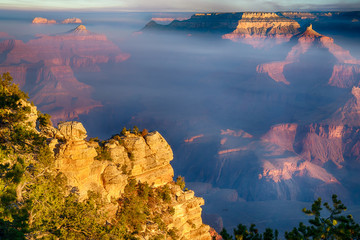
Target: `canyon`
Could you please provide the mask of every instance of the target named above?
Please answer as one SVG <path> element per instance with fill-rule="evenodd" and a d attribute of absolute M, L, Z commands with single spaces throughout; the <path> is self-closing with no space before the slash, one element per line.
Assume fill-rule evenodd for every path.
<path fill-rule="evenodd" d="M 239 76 L 239 83 L 233 82 L 234 90 L 227 89 L 229 94 L 246 95 L 227 105 L 232 110 L 228 113 L 217 108 L 218 114 L 225 113 L 227 117 L 243 122 L 234 128 L 220 123 L 216 129 L 202 129 L 198 123 L 191 133 L 185 134 L 179 148 L 174 151 L 181 159 L 181 164 L 174 167 L 186 177 L 192 187 L 212 205 L 206 209 L 205 221 L 220 229 L 222 225 L 234 224 L 221 217 L 236 218 L 230 213 L 224 213 L 227 204 L 236 212 L 237 205 L 252 202 L 273 201 L 281 204 L 287 201 L 296 202 L 308 202 L 318 197 L 331 202 L 330 195 L 336 193 L 348 204 L 359 204 L 358 199 L 359 187 L 355 180 L 359 166 L 358 158 L 359 136 L 359 59 L 353 55 L 354 51 L 340 45 L 334 37 L 329 37 L 316 29 L 324 29 L 327 21 L 328 27 L 336 25 L 335 19 L 342 13 L 302 13 L 298 12 L 256 13 L 235 13 L 230 17 L 221 19 L 213 13 L 193 15 L 190 19 L 161 26 L 153 22 L 144 29 L 150 30 L 196 34 L 208 37 L 205 25 L 209 27 L 217 38 L 233 42 L 230 46 L 239 54 L 246 54 L 245 44 L 253 48 L 243 62 L 252 61 L 251 54 L 263 51 L 262 59 L 253 68 L 255 77 L 245 80 Z M 347 34 L 358 28 L 351 19 L 358 16 L 357 12 L 352 16 L 344 16 L 352 27 Z M 289 119 L 277 120 L 277 114 L 294 114 Z M 291 112 L 297 109 L 303 112 L 298 115 Z M 261 130 L 247 127 L 256 125 Z M 319 96 L 332 96 L 323 100 Z M 203 19 L 203 24 L 199 23 L 198 17 Z M 221 29 L 221 24 L 229 24 Z M 231 81 L 224 76 L 223 81 Z M 273 110 L 275 114 L 265 113 Z M 235 43 L 243 50 L 237 49 Z M 265 127 L 268 121 L 273 122 Z M 242 86 L 248 84 L 249 89 Z M 241 117 L 235 118 L 233 113 Z M 247 118 L 247 114 L 255 116 Z M 242 118 L 248 119 L 252 125 Z M 316 106 L 312 111 L 310 106 Z M 201 155 L 198 149 L 203 149 Z M 217 207 L 221 202 L 223 207 Z"/>
<path fill-rule="evenodd" d="M 133 28 L 130 34 L 115 41 L 119 28 L 118 19 L 108 25 L 94 19 L 88 28 L 107 31 L 110 35 L 92 33 L 84 25 L 63 34 L 41 34 L 27 41 L 17 40 L 9 34 L 0 33 L 0 71 L 9 71 L 22 89 L 28 92 L 32 100 L 42 111 L 52 114 L 54 123 L 64 120 L 81 119 L 90 137 L 98 136 L 105 139 L 126 126 L 136 126 L 159 131 L 169 142 L 171 149 L 158 132 L 153 132 L 144 137 L 129 133 L 119 138 L 113 136 L 105 145 L 112 162 L 96 160 L 98 143 L 86 140 L 86 130 L 79 122 L 61 123 L 57 130 L 51 130 L 50 144 L 56 155 L 58 169 L 65 173 L 73 184 L 78 186 L 83 197 L 89 189 L 98 190 L 107 200 L 120 196 L 130 176 L 160 188 L 173 180 L 173 176 L 182 175 L 195 194 L 205 199 L 202 221 L 220 231 L 223 226 L 232 228 L 242 220 L 251 222 L 249 216 L 256 215 L 241 206 L 263 206 L 268 203 L 273 212 L 272 203 L 287 206 L 287 213 L 319 197 L 327 201 L 334 192 L 347 204 L 357 205 L 359 197 L 358 175 L 360 154 L 359 131 L 360 71 L 359 52 L 355 40 L 360 39 L 357 33 L 359 13 L 323 12 L 284 12 L 268 13 L 247 12 L 243 13 L 196 13 L 189 17 L 151 15 L 141 27 Z M 193 202 L 182 202 L 177 215 L 186 215 L 187 211 L 193 212 L 198 234 L 209 231 L 199 220 L 201 200 L 188 191 L 184 195 L 174 187 L 174 193 Z M 188 224 L 177 220 L 180 228 L 184 228 L 187 236 L 192 236 Z M 277 216 L 269 214 L 269 222 L 277 222 Z M 39 27 L 67 27 L 56 24 Z M 295 221 L 291 214 L 286 217 Z M 88 19 L 81 17 L 87 23 Z"/>
<path fill-rule="evenodd" d="M 25 43 L 20 40 L 11 39 L 5 40 L 0 44 L 1 55 L 3 60 L 0 64 L 0 72 L 9 72 L 24 91 L 28 92 L 33 102 L 38 105 L 40 110 L 52 114 L 54 122 L 67 119 L 75 119 L 81 114 L 85 114 L 94 108 L 102 106 L 100 102 L 91 99 L 92 88 L 85 83 L 79 82 L 74 75 L 74 71 L 79 71 L 96 72 L 100 71 L 99 64 L 114 63 L 122 62 L 128 59 L 130 55 L 123 52 L 104 35 L 92 33 L 83 25 L 80 25 L 68 32 L 51 36 L 42 35 Z"/>

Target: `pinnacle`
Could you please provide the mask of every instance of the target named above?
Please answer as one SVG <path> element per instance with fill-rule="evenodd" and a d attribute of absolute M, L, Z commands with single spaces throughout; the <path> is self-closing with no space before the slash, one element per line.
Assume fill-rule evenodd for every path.
<path fill-rule="evenodd" d="M 80 30 L 78 31 L 86 30 L 86 27 L 83 25 L 79 25 L 79 26 L 74 29 L 76 30 Z"/>

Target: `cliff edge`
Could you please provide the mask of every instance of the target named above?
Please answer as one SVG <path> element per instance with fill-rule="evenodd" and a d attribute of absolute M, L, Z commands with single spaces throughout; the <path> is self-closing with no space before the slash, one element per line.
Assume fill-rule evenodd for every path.
<path fill-rule="evenodd" d="M 154 190 L 165 188 L 169 190 L 169 200 L 166 204 L 158 206 L 157 211 L 163 211 L 164 219 L 167 229 L 176 229 L 178 239 L 211 239 L 209 226 L 202 223 L 200 206 L 204 205 L 204 200 L 195 196 L 193 191 L 189 190 L 184 191 L 173 182 L 174 172 L 170 162 L 173 158 L 172 149 L 159 132 L 153 132 L 141 135 L 126 131 L 124 135 L 116 135 L 107 141 L 99 142 L 86 140 L 87 134 L 86 130 L 80 122 L 71 121 L 58 124 L 57 128 L 49 126 L 42 129 L 42 133 L 47 137 L 49 145 L 55 157 L 55 168 L 66 176 L 68 184 L 73 187 L 77 187 L 80 195 L 80 199 L 86 199 L 89 191 L 98 193 L 109 203 L 120 202 L 130 181 L 148 184 Z M 117 212 L 121 210 L 121 205 L 116 204 L 109 207 L 110 215 L 115 216 Z M 148 239 L 159 232 L 155 230 L 149 231 L 145 230 L 142 234 Z M 173 209 L 171 215 L 167 214 L 168 209 Z"/>

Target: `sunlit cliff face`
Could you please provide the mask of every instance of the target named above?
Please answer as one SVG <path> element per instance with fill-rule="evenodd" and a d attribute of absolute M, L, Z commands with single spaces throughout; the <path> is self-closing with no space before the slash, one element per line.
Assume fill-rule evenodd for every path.
<path fill-rule="evenodd" d="M 291 37 L 292 37 L 299 32 L 300 25 L 295 21 L 288 18 L 281 17 L 274 13 L 244 13 L 236 28 L 232 33 L 226 34 L 221 37 L 224 39 L 229 39 L 236 42 L 238 41 L 244 43 L 248 44 L 256 48 L 268 46 L 270 41 L 266 42 L 264 40 L 274 40 L 274 44 L 280 44 L 289 41 Z"/>

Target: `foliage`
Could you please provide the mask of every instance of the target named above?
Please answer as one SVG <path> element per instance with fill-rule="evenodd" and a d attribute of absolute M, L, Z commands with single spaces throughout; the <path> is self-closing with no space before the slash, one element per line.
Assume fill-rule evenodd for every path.
<path fill-rule="evenodd" d="M 96 146 L 97 157 L 96 155 L 95 159 L 100 160 L 108 161 L 112 161 L 112 159 L 109 151 L 107 147 L 105 147 L 105 142 L 102 142 L 97 148 Z"/>
<path fill-rule="evenodd" d="M 147 135 L 149 133 L 147 129 L 143 129 L 141 132 L 141 134 L 143 137 Z"/>
<path fill-rule="evenodd" d="M 307 215 L 315 217 L 309 221 L 309 225 L 305 225 L 304 223 L 300 223 L 298 227 L 289 232 L 285 232 L 285 239 L 292 240 L 302 240 L 311 239 L 318 240 L 322 239 L 333 240 L 360 239 L 360 226 L 356 223 L 351 215 L 344 216 L 343 213 L 346 209 L 345 205 L 338 199 L 336 195 L 332 195 L 332 200 L 333 204 L 332 208 L 326 201 L 323 205 L 329 213 L 328 217 L 321 217 L 322 209 L 322 202 L 320 197 L 312 204 L 311 210 L 304 208 L 303 212 Z M 260 234 L 253 223 L 248 230 L 245 225 L 239 224 L 237 228 L 234 231 L 235 239 L 250 240 L 271 240 L 278 239 L 278 231 L 267 228 L 263 234 Z M 224 240 L 231 240 L 233 238 L 224 228 L 220 233 Z"/>
<path fill-rule="evenodd" d="M 40 127 L 50 126 L 52 125 L 51 121 L 51 117 L 50 115 L 45 113 L 45 114 L 40 113 L 42 112 L 38 112 L 38 119 L 37 119 L 39 123 Z"/>
<path fill-rule="evenodd" d="M 173 208 L 169 204 L 171 199 L 169 187 L 166 185 L 155 190 L 146 183 L 137 183 L 135 179 L 130 179 L 125 188 L 123 197 L 119 201 L 120 206 L 117 215 L 117 219 L 125 225 L 128 232 L 131 235 L 143 233 L 147 228 L 148 224 L 156 224 L 158 229 L 164 232 L 157 237 L 167 234 L 174 236 L 176 235 L 176 229 L 167 230 L 165 218 L 172 215 Z M 167 204 L 169 208 L 166 208 Z"/>
<path fill-rule="evenodd" d="M 29 199 L 24 192 L 26 187 L 32 184 L 36 181 L 36 175 L 42 174 L 46 171 L 44 167 L 48 162 L 47 149 L 47 145 L 45 143 L 45 139 L 27 125 L 27 115 L 30 111 L 30 107 L 25 105 L 28 96 L 20 90 L 16 84 L 12 83 L 12 77 L 7 73 L 0 76 L 0 174 L 0 234 L 0 238 L 15 239 L 23 239 L 25 235 L 29 230 L 28 222 L 29 216 Z M 51 162 L 51 155 L 49 160 Z"/>
<path fill-rule="evenodd" d="M 100 141 L 101 140 L 97 137 L 93 137 L 89 139 L 89 142 L 95 142 L 99 143 Z"/>
<path fill-rule="evenodd" d="M 136 126 L 134 126 L 131 132 L 137 135 L 140 133 L 139 128 Z"/>
<path fill-rule="evenodd" d="M 231 235 L 229 234 L 225 228 L 224 227 L 220 233 L 221 237 L 222 235 L 223 240 L 232 240 L 233 239 Z"/>
<path fill-rule="evenodd" d="M 127 234 L 121 224 L 110 228 L 105 225 L 106 213 L 99 211 L 103 205 L 100 197 L 93 193 L 89 193 L 89 198 L 81 202 L 76 189 L 69 190 L 66 185 L 66 178 L 52 169 L 54 162 L 53 154 L 47 145 L 44 137 L 43 137 L 26 123 L 27 115 L 30 111 L 28 102 L 26 103 L 27 95 L 20 91 L 16 84 L 12 84 L 12 79 L 9 74 L 2 74 L 0 84 L 0 190 L 0 239 L 33 239 L 37 238 L 48 239 L 111 239 L 114 234 L 120 239 Z M 39 115 L 45 117 L 44 122 L 48 118 L 40 113 Z"/>
<path fill-rule="evenodd" d="M 127 131 L 126 127 L 123 127 L 123 128 L 120 134 L 123 136 L 125 136 Z"/>
<path fill-rule="evenodd" d="M 103 160 L 112 161 L 112 160 L 111 156 L 109 152 L 106 148 L 102 147 L 98 147 L 97 149 L 96 147 L 96 150 L 98 154 L 96 158 L 98 160 Z"/>
<path fill-rule="evenodd" d="M 66 177 L 53 168 L 55 160 L 52 152 L 46 143 L 46 139 L 27 123 L 28 114 L 31 110 L 27 95 L 20 90 L 17 85 L 12 83 L 12 77 L 8 74 L 3 74 L 0 78 L 0 205 L 0 239 L 135 239 L 145 234 L 148 223 L 156 226 L 157 232 L 153 235 L 155 239 L 163 239 L 167 236 L 177 239 L 176 229 L 167 229 L 170 217 L 174 213 L 174 209 L 171 205 L 171 192 L 169 186 L 154 189 L 147 184 L 137 183 L 133 178 L 126 187 L 123 198 L 119 199 L 119 208 L 115 216 L 109 217 L 106 210 L 109 203 L 104 202 L 102 196 L 92 192 L 88 193 L 87 198 L 81 197 L 76 187 L 68 186 Z M 105 142 L 101 142 L 98 150 L 98 159 L 105 160 L 111 160 L 110 155 L 105 146 Z M 49 115 L 38 113 L 38 122 L 40 126 L 45 126 L 51 123 Z M 133 132 L 140 135 L 138 128 L 134 127 Z M 122 171 L 126 171 L 126 164 Z M 100 142 L 98 139 L 91 140 Z"/>
<path fill-rule="evenodd" d="M 181 190 L 184 190 L 185 186 L 185 178 L 179 175 L 176 180 L 176 183 L 179 187 L 180 185 Z"/>
<path fill-rule="evenodd" d="M 321 198 L 318 198 L 312 205 L 311 210 L 303 209 L 304 213 L 310 216 L 314 216 L 314 219 L 309 220 L 310 226 L 305 226 L 304 224 L 300 223 L 298 228 L 295 228 L 290 232 L 285 233 L 285 237 L 288 239 L 360 239 L 360 226 L 356 223 L 351 215 L 344 216 L 342 213 L 347 210 L 345 206 L 340 200 L 338 200 L 336 195 L 332 196 L 333 207 L 331 207 L 326 201 L 323 205 L 330 215 L 326 218 L 321 216 L 322 204 Z"/>

